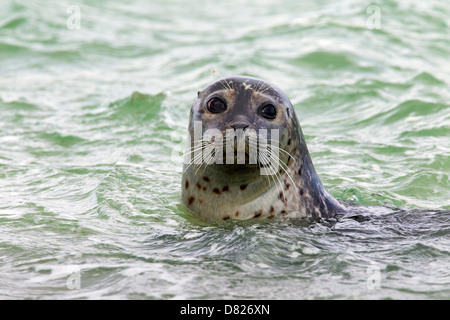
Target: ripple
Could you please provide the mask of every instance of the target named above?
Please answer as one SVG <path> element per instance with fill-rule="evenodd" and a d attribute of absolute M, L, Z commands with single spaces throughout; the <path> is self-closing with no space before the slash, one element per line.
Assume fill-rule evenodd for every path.
<path fill-rule="evenodd" d="M 166 97 L 166 95 L 162 93 L 155 95 L 144 94 L 137 92 L 133 92 L 130 96 L 117 101 L 113 102 L 109 104 L 109 108 L 113 110 L 113 114 L 109 116 L 120 121 L 124 120 L 139 121 L 142 122 L 157 118 L 157 115 L 161 112 L 162 108 L 162 104 Z"/>
<path fill-rule="evenodd" d="M 0 29 L 7 29 L 11 28 L 12 29 L 17 28 L 17 27 L 26 23 L 26 18 L 19 16 L 15 16 L 17 17 L 11 17 L 9 20 L 1 22 L 0 20 Z"/>
<path fill-rule="evenodd" d="M 347 53 L 340 53 L 321 51 L 315 51 L 291 60 L 292 65 L 308 67 L 325 70 L 344 69 L 357 69 L 357 64 L 353 61 L 357 60 Z"/>
<path fill-rule="evenodd" d="M 408 100 L 401 103 L 387 111 L 377 113 L 369 118 L 362 121 L 358 122 L 358 125 L 367 125 L 372 124 L 381 123 L 385 125 L 389 125 L 398 122 L 403 121 L 409 117 L 413 117 L 426 116 L 436 114 L 448 108 L 448 105 L 440 103 L 430 102 L 425 101 L 421 100 Z"/>
<path fill-rule="evenodd" d="M 64 135 L 60 133 L 56 132 L 52 132 L 54 133 L 38 133 L 39 137 L 44 139 L 50 142 L 51 143 L 64 147 L 71 147 L 77 144 L 79 144 L 85 142 L 86 140 L 80 137 L 72 135 Z"/>
<path fill-rule="evenodd" d="M 234 0 L 214 4 L 179 1 L 148 1 L 81 3 L 81 30 L 67 29 L 67 4 L 37 0 L 24 4 L 20 1 L 7 1 L 0 13 L 0 209 L 0 297 L 26 299 L 199 299 L 318 299 L 449 298 L 448 243 L 450 228 L 448 123 L 449 115 L 448 25 L 449 7 L 437 2 L 382 2 L 381 30 L 366 28 L 368 3 L 359 0 L 310 2 L 266 0 L 258 5 Z M 318 172 L 331 192 L 352 209 L 351 214 L 322 222 L 305 220 L 260 222 L 227 221 L 209 225 L 182 206 L 179 196 L 182 165 L 172 160 L 174 134 L 186 135 L 190 107 L 197 91 L 216 78 L 233 74 L 245 74 L 265 78 L 280 86 L 295 104 Z M 369 267 L 380 271 L 381 288 L 370 291 L 367 286 Z M 81 271 L 81 289 L 69 290 L 67 280 L 75 270 Z"/>
<path fill-rule="evenodd" d="M 428 85 L 435 85 L 439 86 L 441 85 L 445 85 L 445 82 L 441 80 L 440 80 L 431 74 L 427 72 L 421 72 L 421 73 L 414 77 L 411 81 L 413 83 L 420 83 Z"/>

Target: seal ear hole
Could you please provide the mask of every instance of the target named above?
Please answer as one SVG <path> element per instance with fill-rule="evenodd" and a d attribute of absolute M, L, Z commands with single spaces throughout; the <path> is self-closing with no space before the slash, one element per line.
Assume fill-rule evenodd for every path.
<path fill-rule="evenodd" d="M 260 114 L 265 118 L 268 119 L 275 119 L 277 115 L 277 110 L 273 104 L 266 104 L 259 109 Z"/>
<path fill-rule="evenodd" d="M 220 113 L 226 110 L 227 109 L 227 105 L 226 104 L 222 99 L 215 97 L 213 97 L 208 101 L 207 106 L 208 111 L 209 111 L 212 113 Z"/>

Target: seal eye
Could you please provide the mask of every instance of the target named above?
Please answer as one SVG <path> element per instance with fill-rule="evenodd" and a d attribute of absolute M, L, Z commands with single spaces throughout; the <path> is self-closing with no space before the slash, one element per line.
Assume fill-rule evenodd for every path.
<path fill-rule="evenodd" d="M 224 101 L 219 98 L 214 97 L 208 101 L 207 108 L 210 112 L 215 113 L 220 113 L 226 110 L 227 107 Z"/>
<path fill-rule="evenodd" d="M 260 113 L 261 111 L 262 116 L 268 119 L 275 119 L 275 118 L 277 114 L 275 106 L 271 105 L 273 104 L 269 104 L 262 107 Z"/>

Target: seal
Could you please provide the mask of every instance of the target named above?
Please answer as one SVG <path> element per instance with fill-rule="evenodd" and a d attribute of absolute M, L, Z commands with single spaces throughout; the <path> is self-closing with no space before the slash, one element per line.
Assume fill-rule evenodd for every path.
<path fill-rule="evenodd" d="M 302 131 L 292 104 L 283 92 L 275 86 L 261 79 L 243 76 L 233 76 L 215 81 L 199 92 L 191 108 L 189 123 L 189 147 L 186 154 L 188 159 L 183 166 L 181 199 L 188 209 L 209 222 L 231 219 L 271 219 L 277 217 L 295 218 L 299 217 L 330 218 L 341 212 L 346 212 L 346 208 L 327 192 L 315 171 Z M 244 138 L 244 148 L 238 141 L 239 136 Z M 256 157 L 249 151 L 257 147 Z M 266 145 L 261 138 L 266 137 Z M 262 172 L 265 168 L 270 174 Z"/>

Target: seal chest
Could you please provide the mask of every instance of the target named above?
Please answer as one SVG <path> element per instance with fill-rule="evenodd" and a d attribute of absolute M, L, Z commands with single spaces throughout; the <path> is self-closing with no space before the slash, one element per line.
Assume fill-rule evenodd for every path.
<path fill-rule="evenodd" d="M 325 190 L 313 166 L 301 128 L 292 105 L 289 100 L 280 89 L 262 80 L 250 77 L 237 76 L 218 80 L 212 83 L 199 93 L 191 108 L 189 124 L 189 143 L 182 175 L 182 200 L 188 209 L 208 221 L 235 219 L 271 219 L 277 217 L 332 217 L 335 213 L 345 211 L 344 207 Z"/>

